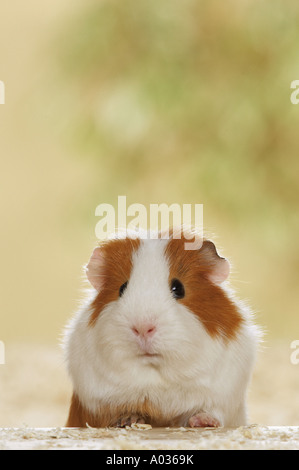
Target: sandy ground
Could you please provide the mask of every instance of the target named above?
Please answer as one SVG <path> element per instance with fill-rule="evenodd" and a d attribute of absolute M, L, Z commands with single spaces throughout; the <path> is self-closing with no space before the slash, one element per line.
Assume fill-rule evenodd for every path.
<path fill-rule="evenodd" d="M 230 430 L 142 430 L 97 430 L 89 429 L 81 431 L 64 429 L 71 389 L 60 348 L 52 346 L 26 344 L 12 345 L 5 345 L 6 363 L 0 366 L 0 429 L 0 448 L 80 448 L 84 447 L 109 449 L 158 448 L 172 449 L 203 448 L 269 448 L 299 448 L 299 414 L 298 401 L 299 379 L 299 365 L 293 365 L 290 360 L 291 349 L 288 342 L 269 344 L 259 355 L 252 381 L 249 397 L 249 427 Z"/>
<path fill-rule="evenodd" d="M 299 446 L 299 427 L 271 427 L 252 425 L 233 429 L 219 429 L 205 428 L 201 429 L 181 428 L 168 429 L 168 428 L 138 430 L 129 428 L 125 429 L 68 429 L 64 428 L 32 429 L 0 429 L 0 450 L 108 450 L 220 450 L 296 450 Z"/>

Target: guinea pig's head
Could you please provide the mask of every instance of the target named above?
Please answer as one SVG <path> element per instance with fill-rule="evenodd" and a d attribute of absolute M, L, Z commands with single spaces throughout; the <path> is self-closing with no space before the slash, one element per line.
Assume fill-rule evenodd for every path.
<path fill-rule="evenodd" d="M 180 237 L 172 236 L 165 240 L 161 235 L 157 239 L 132 237 L 116 238 L 105 242 L 94 250 L 86 269 L 87 277 L 92 286 L 96 289 L 96 294 L 91 306 L 88 327 L 95 332 L 97 347 L 107 358 L 122 361 L 126 358 L 144 365 L 153 364 L 157 366 L 171 362 L 173 366 L 193 361 L 213 341 L 220 339 L 226 341 L 233 338 L 242 320 L 238 311 L 221 286 L 229 275 L 229 264 L 226 259 L 219 256 L 213 243 L 208 240 L 201 240 L 196 249 L 186 249 L 186 239 L 182 233 Z"/>

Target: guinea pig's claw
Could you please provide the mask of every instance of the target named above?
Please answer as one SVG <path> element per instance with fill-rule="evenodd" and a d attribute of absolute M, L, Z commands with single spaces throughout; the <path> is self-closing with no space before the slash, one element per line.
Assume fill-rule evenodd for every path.
<path fill-rule="evenodd" d="M 117 427 L 123 427 L 130 426 L 133 424 L 139 423 L 140 424 L 145 424 L 145 420 L 141 417 L 137 415 L 131 415 L 133 416 L 128 416 L 120 418 L 117 422 Z"/>
<path fill-rule="evenodd" d="M 190 418 L 188 423 L 190 427 L 218 427 L 220 426 L 220 422 L 215 418 L 209 414 L 205 412 L 200 412 Z"/>

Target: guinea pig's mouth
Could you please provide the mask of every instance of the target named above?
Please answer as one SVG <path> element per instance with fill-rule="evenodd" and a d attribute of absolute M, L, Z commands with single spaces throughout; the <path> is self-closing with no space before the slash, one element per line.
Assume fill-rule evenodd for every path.
<path fill-rule="evenodd" d="M 139 354 L 139 357 L 146 358 L 158 358 L 162 355 L 155 353 L 144 352 L 144 353 Z"/>

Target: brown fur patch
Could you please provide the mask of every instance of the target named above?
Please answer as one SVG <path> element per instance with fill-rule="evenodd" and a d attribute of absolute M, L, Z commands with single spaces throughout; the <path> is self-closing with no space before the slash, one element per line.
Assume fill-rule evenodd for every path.
<path fill-rule="evenodd" d="M 139 239 L 126 238 L 122 239 L 115 239 L 104 242 L 101 248 L 104 259 L 104 263 L 100 270 L 99 275 L 102 276 L 102 288 L 101 290 L 91 305 L 92 313 L 89 321 L 89 325 L 93 326 L 104 307 L 109 303 L 118 299 L 119 295 L 119 289 L 130 277 L 132 266 L 132 255 L 139 247 L 140 243 Z"/>
<path fill-rule="evenodd" d="M 67 421 L 66 427 L 87 427 L 87 424 L 92 427 L 115 427 L 122 418 L 126 418 L 132 416 L 137 416 L 144 419 L 145 423 L 150 424 L 154 427 L 169 426 L 180 426 L 186 419 L 186 417 L 182 415 L 175 417 L 163 415 L 162 410 L 153 405 L 146 397 L 138 402 L 133 404 L 126 404 L 117 406 L 101 403 L 100 403 L 96 414 L 92 413 L 82 406 L 77 395 L 74 393 L 72 397 L 71 404 Z"/>
<path fill-rule="evenodd" d="M 179 280 L 183 283 L 185 290 L 185 297 L 177 301 L 183 304 L 198 317 L 209 334 L 213 337 L 218 336 L 222 336 L 227 339 L 234 337 L 242 321 L 242 317 L 238 311 L 235 304 L 230 300 L 221 287 L 214 284 L 208 279 L 207 274 L 213 270 L 214 262 L 213 257 L 207 248 L 211 242 L 204 240 L 201 249 L 197 250 L 185 250 L 184 247 L 185 240 L 183 234 L 180 239 L 171 239 L 168 244 L 165 252 L 170 264 L 169 283 L 175 278 Z"/>

